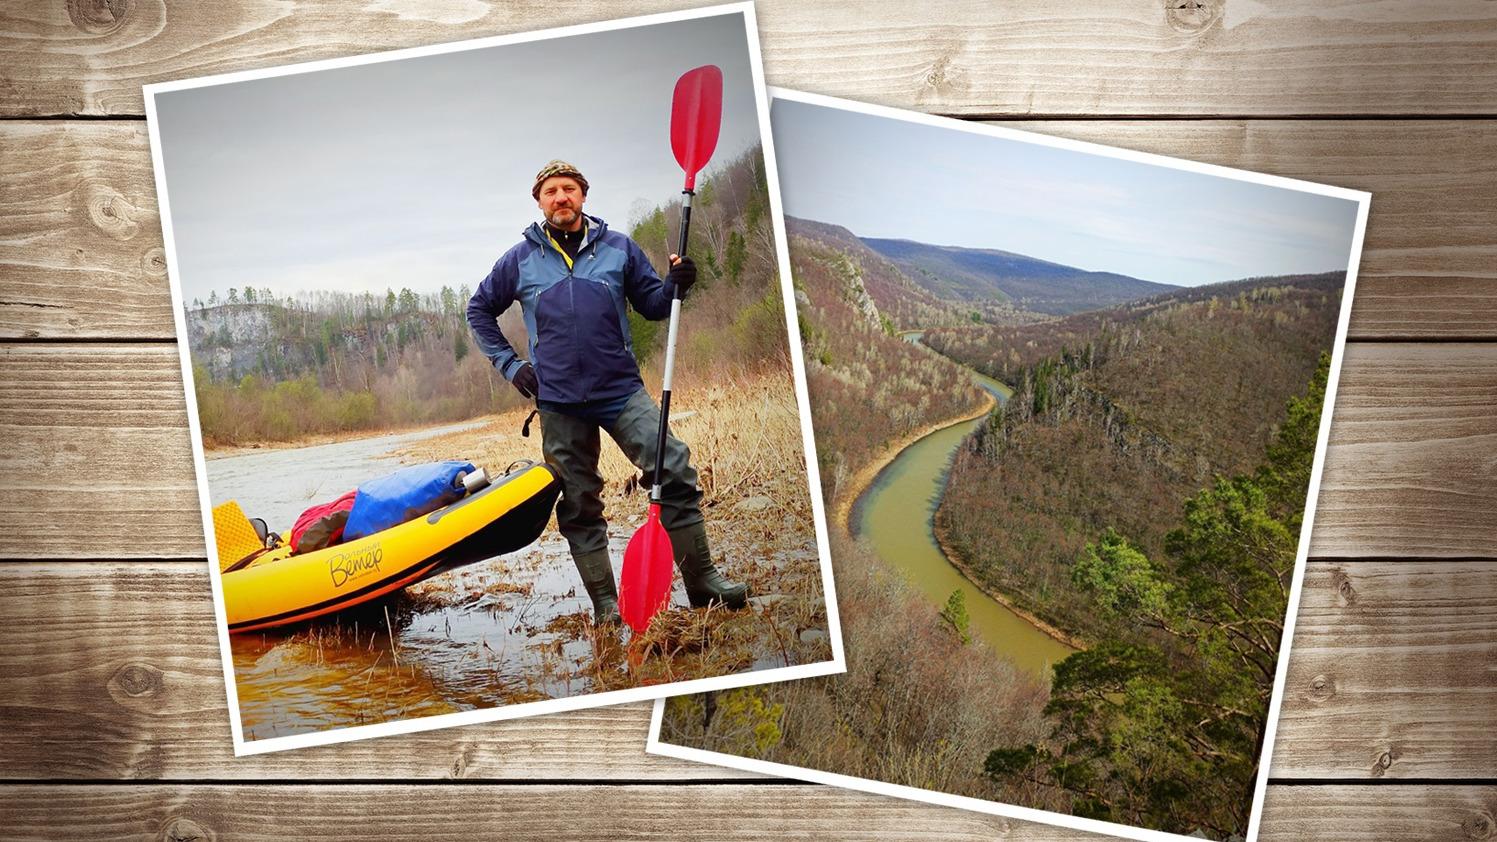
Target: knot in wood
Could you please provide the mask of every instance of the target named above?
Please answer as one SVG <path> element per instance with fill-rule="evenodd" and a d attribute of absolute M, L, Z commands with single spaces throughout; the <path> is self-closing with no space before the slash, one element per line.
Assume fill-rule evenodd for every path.
<path fill-rule="evenodd" d="M 1166 20 L 1172 29 L 1183 34 L 1193 35 L 1198 34 L 1208 29 L 1220 19 L 1224 0 L 1165 0 Z"/>
<path fill-rule="evenodd" d="M 1467 839 L 1486 840 L 1491 838 L 1494 825 L 1493 817 L 1487 812 L 1477 812 L 1466 817 L 1462 823 L 1462 829 Z"/>
<path fill-rule="evenodd" d="M 1319 674 L 1313 677 L 1310 682 L 1310 690 L 1309 697 L 1311 701 L 1323 702 L 1334 696 L 1336 692 L 1334 682 L 1330 677 L 1323 674 Z"/>
<path fill-rule="evenodd" d="M 1390 750 L 1381 753 L 1377 758 L 1371 771 L 1372 777 L 1381 777 L 1394 762 L 1396 755 Z"/>
<path fill-rule="evenodd" d="M 112 33 L 123 26 L 131 6 L 130 0 L 67 0 L 66 7 L 71 21 L 79 30 L 91 34 L 103 35 Z"/>
<path fill-rule="evenodd" d="M 114 673 L 109 682 L 111 689 L 129 698 L 137 698 L 158 695 L 163 686 L 163 678 L 160 670 L 148 664 L 132 663 L 123 666 Z"/>
<path fill-rule="evenodd" d="M 184 817 L 173 817 L 163 829 L 162 838 L 163 842 L 210 842 L 216 837 L 192 820 Z"/>
<path fill-rule="evenodd" d="M 76 198 L 82 205 L 83 212 L 92 226 L 111 238 L 121 242 L 134 236 L 140 228 L 135 218 L 140 212 L 119 191 L 98 182 L 85 182 L 76 189 Z"/>
<path fill-rule="evenodd" d="M 142 270 L 150 276 L 160 278 L 166 277 L 167 262 L 164 248 L 160 246 L 152 246 L 142 255 L 141 264 Z"/>
<path fill-rule="evenodd" d="M 477 750 L 476 743 L 465 743 L 454 762 L 449 777 L 455 779 L 463 777 L 473 761 Z"/>
<path fill-rule="evenodd" d="M 1351 581 L 1350 577 L 1343 569 L 1334 569 L 1331 575 L 1332 584 L 1344 604 L 1349 605 L 1355 604 L 1357 597 L 1357 592 Z"/>
<path fill-rule="evenodd" d="M 956 60 L 963 47 L 960 37 L 941 33 L 933 37 L 931 42 L 937 53 L 919 81 L 918 101 L 924 101 L 933 97 L 949 97 L 958 94 L 966 88 L 963 70 Z"/>

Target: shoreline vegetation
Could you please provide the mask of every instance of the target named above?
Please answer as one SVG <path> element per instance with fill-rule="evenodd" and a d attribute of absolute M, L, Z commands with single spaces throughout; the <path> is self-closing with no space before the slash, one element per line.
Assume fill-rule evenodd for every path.
<path fill-rule="evenodd" d="M 1092 645 L 1089 641 L 1073 633 L 1053 625 L 1015 602 L 1012 597 L 985 584 L 976 575 L 976 570 L 951 547 L 944 534 L 945 530 L 937 520 L 934 529 L 936 542 L 947 559 L 978 590 L 1053 639 L 1077 650 L 1085 650 Z"/>
<path fill-rule="evenodd" d="M 897 459 L 906 449 L 933 433 L 983 418 L 999 406 L 995 397 L 983 390 L 988 402 L 978 411 L 927 425 L 891 443 L 876 454 L 872 460 L 850 478 L 847 491 L 836 501 L 833 516 L 836 524 L 849 539 L 856 540 L 852 520 L 856 505 L 875 483 L 880 473 Z M 1019 605 L 1008 595 L 989 586 L 976 577 L 975 570 L 958 555 L 945 538 L 939 519 L 935 519 L 933 525 L 936 542 L 946 559 L 979 591 L 1052 638 L 1074 649 L 1085 649 L 1088 643 L 1079 636 L 1053 625 Z M 945 490 L 943 486 L 941 501 L 945 501 Z"/>
<path fill-rule="evenodd" d="M 406 670 L 450 677 L 464 705 L 508 704 L 538 693 L 573 695 L 572 680 L 586 681 L 590 692 L 830 660 L 832 645 L 793 370 L 764 163 L 757 147 L 702 176 L 693 205 L 693 256 L 699 279 L 681 309 L 671 428 L 691 449 L 714 558 L 726 577 L 747 582 L 755 595 L 748 611 L 675 607 L 664 613 L 639 640 L 653 655 L 623 671 L 612 657 L 577 655 L 594 636 L 589 605 L 554 519 L 540 541 L 516 554 L 429 580 L 402 592 L 390 610 L 436 628 L 443 643 L 426 645 L 389 629 L 388 652 Z M 421 296 L 409 289 L 346 294 L 325 290 L 286 299 L 265 289 L 221 291 L 186 307 L 201 439 L 209 458 L 353 441 L 457 425 L 460 429 L 390 443 L 391 455 L 407 462 L 465 459 L 497 474 L 517 458 L 541 459 L 539 426 L 523 439 L 520 426 L 532 408 L 476 349 L 465 314 L 468 287 L 450 285 Z M 306 657 L 306 675 L 272 672 L 260 677 L 275 687 L 311 688 L 334 676 L 322 656 L 351 638 L 342 617 L 285 634 L 260 636 L 275 656 L 251 658 L 256 665 Z M 602 444 L 600 463 L 614 564 L 648 509 L 638 471 L 611 442 Z M 680 199 L 674 197 L 609 223 L 630 233 L 656 267 L 664 267 L 681 214 Z M 630 312 L 629 328 L 645 388 L 658 402 L 667 328 Z M 307 701 L 298 715 L 308 722 L 340 717 L 343 690 L 335 687 Z M 499 326 L 522 356 L 528 344 L 518 306 L 501 315 Z M 356 711 L 362 724 L 387 718 L 420 701 L 396 694 L 388 708 Z M 345 651 L 357 677 L 380 652 L 356 645 Z M 287 706 L 279 689 L 267 700 L 270 732 Z"/>
<path fill-rule="evenodd" d="M 521 410 L 512 409 L 494 413 L 490 413 L 466 419 L 429 423 L 398 425 L 387 428 L 365 429 L 313 434 L 294 440 L 260 440 L 229 444 L 204 441 L 205 459 L 209 461 L 260 452 L 297 449 L 419 433 L 429 430 L 468 424 L 487 426 L 498 422 L 505 417 L 514 416 L 522 420 Z"/>
<path fill-rule="evenodd" d="M 979 410 L 928 424 L 890 443 L 875 454 L 869 462 L 855 472 L 848 481 L 848 489 L 840 495 L 836 502 L 833 517 L 849 537 L 853 537 L 852 515 L 857 503 L 877 479 L 878 475 L 894 461 L 905 450 L 917 442 L 934 433 L 984 417 L 997 405 L 996 399 L 984 392 L 988 402 Z"/>
<path fill-rule="evenodd" d="M 855 502 L 900 452 L 931 433 L 982 418 L 996 403 L 959 365 L 896 337 L 899 309 L 892 320 L 882 313 L 890 295 L 906 289 L 886 260 L 840 253 L 832 242 L 807 241 L 792 221 L 794 276 L 828 526 L 848 668 L 843 675 L 671 698 L 667 705 L 661 739 L 724 752 L 974 797 L 1065 808 L 1069 797 L 1022 783 L 998 782 L 982 775 L 982 762 L 993 745 L 1041 739 L 1047 730 L 1041 714 L 1049 692 L 1044 682 L 990 651 L 985 641 L 969 639 L 943 611 L 871 550 L 851 537 L 848 520 Z"/>
<path fill-rule="evenodd" d="M 712 750 L 1171 832 L 1229 838 L 1246 826 L 1307 485 L 1343 274 L 1255 278 L 1167 293 L 1068 316 L 990 321 L 976 302 L 940 300 L 844 228 L 788 220 L 801 326 L 848 658 L 844 676 L 670 700 L 661 738 Z M 1045 634 L 1079 650 L 1055 664 L 1048 681 L 1014 674 L 1013 664 L 970 634 L 967 604 L 955 594 L 943 606 L 913 587 L 870 545 L 851 539 L 853 509 L 901 452 L 932 432 L 983 417 L 966 411 L 971 369 L 1009 383 L 1015 395 L 980 421 L 959 447 L 936 510 L 934 540 L 947 561 L 973 586 Z M 945 320 L 956 305 L 967 319 L 924 331 L 927 348 L 915 351 L 898 332 Z M 971 747 L 1003 729 L 1029 737 L 988 741 L 986 754 Z"/>

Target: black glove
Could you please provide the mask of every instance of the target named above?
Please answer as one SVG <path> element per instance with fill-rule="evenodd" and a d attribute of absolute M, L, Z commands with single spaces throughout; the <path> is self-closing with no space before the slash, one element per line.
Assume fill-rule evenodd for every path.
<path fill-rule="evenodd" d="M 527 399 L 534 399 L 538 391 L 538 380 L 533 365 L 526 361 L 515 373 L 511 379 L 512 386 Z"/>
<path fill-rule="evenodd" d="M 683 298 L 697 280 L 697 273 L 695 265 L 690 257 L 682 257 L 679 262 L 671 266 L 666 279 L 673 284 L 679 292 L 679 297 Z"/>

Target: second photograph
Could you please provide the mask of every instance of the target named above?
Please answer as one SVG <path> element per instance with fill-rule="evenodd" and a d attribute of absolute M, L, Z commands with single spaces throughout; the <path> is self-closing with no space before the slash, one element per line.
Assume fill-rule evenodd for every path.
<path fill-rule="evenodd" d="M 1253 839 L 1267 768 L 1369 198 L 1366 193 L 777 89 L 771 106 L 800 330 L 847 651 L 845 675 L 672 699 L 657 707 L 652 752 L 1134 838 Z"/>

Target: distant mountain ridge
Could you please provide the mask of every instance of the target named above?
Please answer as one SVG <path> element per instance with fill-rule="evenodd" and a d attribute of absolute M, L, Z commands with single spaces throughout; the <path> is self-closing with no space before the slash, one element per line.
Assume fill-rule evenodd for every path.
<path fill-rule="evenodd" d="M 1022 309 L 1058 316 L 1109 306 L 1178 289 L 1177 285 L 1159 283 L 1110 272 L 1095 272 L 1006 251 L 934 245 L 903 239 L 859 238 L 866 246 L 894 262 L 914 281 L 940 298 L 972 301 L 995 298 L 1007 299 Z"/>
<path fill-rule="evenodd" d="M 809 242 L 843 255 L 858 268 L 861 285 L 881 313 L 889 318 L 896 328 L 906 329 L 959 321 L 965 315 L 954 310 L 952 303 L 942 301 L 934 294 L 914 281 L 894 263 L 867 246 L 852 232 L 841 226 L 787 216 L 787 231 L 791 238 Z M 798 256 L 792 252 L 792 262 Z"/>

